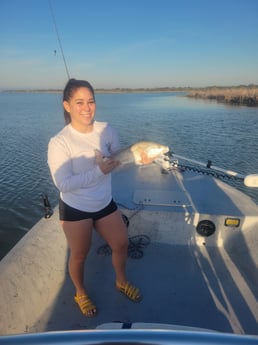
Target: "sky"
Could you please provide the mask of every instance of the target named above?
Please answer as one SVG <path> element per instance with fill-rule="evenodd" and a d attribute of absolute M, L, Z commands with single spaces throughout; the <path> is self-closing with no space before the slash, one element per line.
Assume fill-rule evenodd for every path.
<path fill-rule="evenodd" d="M 67 81 L 68 77 L 63 59 L 67 63 L 69 77 L 89 80 L 95 88 L 128 88 L 185 87 L 228 86 L 258 84 L 258 0 L 71 0 L 0 0 L 0 89 L 62 89 Z"/>

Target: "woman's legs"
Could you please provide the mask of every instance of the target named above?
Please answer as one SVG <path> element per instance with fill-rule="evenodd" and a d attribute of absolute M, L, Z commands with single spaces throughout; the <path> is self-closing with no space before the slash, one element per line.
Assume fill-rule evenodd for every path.
<path fill-rule="evenodd" d="M 92 219 L 85 219 L 85 220 L 69 222 L 70 221 L 62 221 L 61 223 L 65 234 L 67 239 L 68 245 L 70 249 L 70 253 L 68 265 L 69 273 L 72 281 L 75 287 L 77 298 L 86 294 L 84 283 L 84 264 L 91 245 L 92 231 L 93 223 Z M 93 315 L 97 310 L 94 308 L 86 313 L 89 316 Z"/>
<path fill-rule="evenodd" d="M 112 263 L 115 271 L 116 277 L 116 281 L 121 284 L 126 283 L 126 265 L 128 245 L 128 239 L 127 230 L 119 210 L 115 211 L 107 216 L 100 219 L 95 222 L 95 228 L 98 232 L 105 240 L 108 243 L 112 250 Z"/>
<path fill-rule="evenodd" d="M 99 219 L 95 224 L 95 228 L 99 233 L 107 242 L 112 250 L 112 261 L 116 276 L 116 286 L 119 291 L 123 293 L 132 301 L 136 302 L 140 302 L 142 298 L 140 290 L 128 282 L 126 276 L 126 265 L 128 245 L 128 237 L 126 227 L 122 218 L 120 211 L 116 209 L 116 211 L 103 218 Z"/>

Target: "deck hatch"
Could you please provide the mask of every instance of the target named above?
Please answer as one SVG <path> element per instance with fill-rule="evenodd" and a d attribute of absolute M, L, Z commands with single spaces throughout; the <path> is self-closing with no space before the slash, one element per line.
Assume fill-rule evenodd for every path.
<path fill-rule="evenodd" d="M 169 191 L 161 190 L 145 190 L 139 189 L 134 192 L 133 202 L 137 204 L 150 205 L 181 207 L 191 206 L 191 204 L 187 197 L 183 191 L 179 191 L 167 190 Z"/>

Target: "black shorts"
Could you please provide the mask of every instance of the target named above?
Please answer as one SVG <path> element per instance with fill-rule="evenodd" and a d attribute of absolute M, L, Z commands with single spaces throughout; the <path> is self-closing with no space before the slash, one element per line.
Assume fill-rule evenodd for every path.
<path fill-rule="evenodd" d="M 70 206 L 65 203 L 60 199 L 59 200 L 59 219 L 62 221 L 78 221 L 86 219 L 92 219 L 95 221 L 104 217 L 114 212 L 118 209 L 116 204 L 112 199 L 110 203 L 103 209 L 99 211 L 95 212 L 89 212 L 81 211 Z"/>

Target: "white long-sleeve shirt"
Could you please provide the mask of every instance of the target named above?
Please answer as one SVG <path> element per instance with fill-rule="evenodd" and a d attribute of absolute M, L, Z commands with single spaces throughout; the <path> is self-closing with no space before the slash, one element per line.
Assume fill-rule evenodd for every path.
<path fill-rule="evenodd" d="M 119 141 L 117 133 L 108 123 L 94 121 L 93 132 L 87 133 L 81 133 L 74 129 L 70 124 L 64 127 L 55 137 L 51 138 L 48 147 L 48 163 L 53 180 L 60 192 L 60 196 L 63 201 L 70 206 L 79 210 L 89 212 L 95 212 L 100 210 L 107 206 L 112 199 L 111 184 L 111 174 L 103 174 L 96 162 L 94 149 L 101 151 L 104 156 L 108 156 L 119 149 Z"/>

